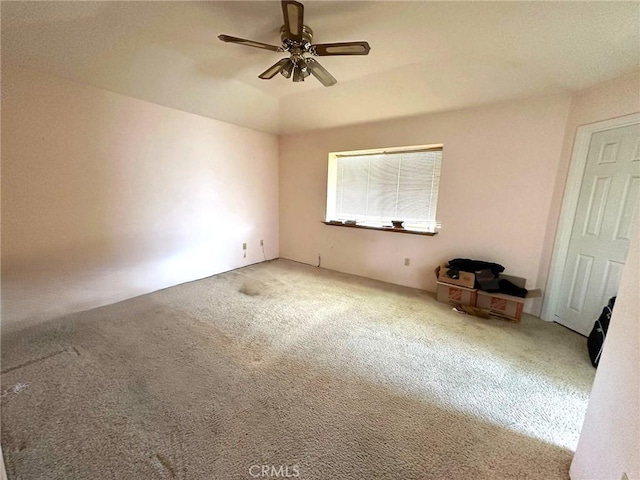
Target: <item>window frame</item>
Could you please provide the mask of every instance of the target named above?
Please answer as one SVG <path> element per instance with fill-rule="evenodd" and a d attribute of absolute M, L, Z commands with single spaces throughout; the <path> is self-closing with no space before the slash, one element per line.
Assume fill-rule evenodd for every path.
<path fill-rule="evenodd" d="M 338 189 L 338 158 L 348 156 L 355 156 L 389 154 L 420 152 L 439 151 L 444 155 L 444 144 L 431 144 L 429 145 L 418 145 L 399 147 L 393 147 L 350 151 L 330 152 L 328 156 L 327 189 L 325 212 L 325 218 L 322 223 L 326 225 L 370 230 L 387 231 L 391 232 L 432 236 L 436 235 L 440 229 L 440 223 L 436 220 L 433 228 L 428 230 L 424 229 L 400 228 L 385 225 L 381 226 L 364 223 L 350 224 L 330 217 L 336 217 L 335 212 Z M 436 197 L 436 213 L 438 204 L 438 197 Z M 437 180 L 441 180 L 441 173 Z"/>

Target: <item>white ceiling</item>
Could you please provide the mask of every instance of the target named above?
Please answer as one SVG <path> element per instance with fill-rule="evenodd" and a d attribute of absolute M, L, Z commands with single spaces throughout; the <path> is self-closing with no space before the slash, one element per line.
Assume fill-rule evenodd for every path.
<path fill-rule="evenodd" d="M 582 89 L 640 68 L 640 2 L 457 2 L 305 1 L 305 23 L 315 31 L 315 43 L 367 40 L 373 48 L 368 56 L 324 57 L 318 60 L 339 80 L 337 85 L 326 88 L 310 76 L 304 83 L 294 83 L 279 75 L 268 82 L 256 77 L 285 54 L 220 42 L 216 36 L 221 33 L 278 45 L 282 15 L 279 1 L 193 2 L 2 2 L 2 59 L 6 61 L 144 100 L 271 133 L 281 133 L 344 125 L 460 108 L 503 100 Z"/>

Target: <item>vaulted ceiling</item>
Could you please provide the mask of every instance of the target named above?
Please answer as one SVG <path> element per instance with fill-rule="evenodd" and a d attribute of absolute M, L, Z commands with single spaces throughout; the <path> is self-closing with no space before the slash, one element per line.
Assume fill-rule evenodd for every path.
<path fill-rule="evenodd" d="M 2 62 L 8 62 L 155 103 L 271 133 L 283 133 L 386 119 L 461 108 L 520 97 L 558 93 L 585 88 L 640 68 L 640 2 L 459 2 L 305 1 L 305 23 L 313 29 L 315 43 L 367 40 L 372 47 L 369 56 L 319 57 L 321 64 L 339 80 L 336 86 L 324 87 L 312 77 L 299 84 L 278 75 L 270 80 L 259 80 L 258 75 L 285 54 L 220 42 L 216 37 L 221 33 L 278 45 L 282 14 L 279 1 L 196 2 L 2 2 Z"/>

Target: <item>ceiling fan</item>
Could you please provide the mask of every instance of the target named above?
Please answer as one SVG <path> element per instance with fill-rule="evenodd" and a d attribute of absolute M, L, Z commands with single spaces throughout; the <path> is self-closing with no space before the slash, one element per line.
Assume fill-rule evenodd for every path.
<path fill-rule="evenodd" d="M 294 82 L 302 81 L 311 74 L 317 78 L 324 86 L 332 86 L 338 82 L 316 59 L 305 56 L 367 55 L 371 49 L 366 41 L 320 44 L 312 44 L 313 31 L 303 23 L 304 6 L 299 2 L 292 0 L 281 0 L 284 19 L 284 24 L 281 28 L 281 46 L 277 46 L 244 39 L 222 34 L 217 37 L 222 41 L 279 52 L 289 52 L 291 57 L 282 59 L 258 76 L 262 79 L 271 79 L 280 72 L 285 78 L 293 77 Z"/>

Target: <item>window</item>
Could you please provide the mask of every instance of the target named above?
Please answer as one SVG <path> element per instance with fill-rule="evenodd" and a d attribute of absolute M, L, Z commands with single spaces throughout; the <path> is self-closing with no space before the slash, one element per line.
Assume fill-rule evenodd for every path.
<path fill-rule="evenodd" d="M 330 153 L 329 158 L 329 166 L 326 222 L 348 222 L 363 226 L 382 228 L 390 228 L 392 220 L 404 221 L 404 229 L 419 232 L 434 232 L 439 225 L 436 220 L 437 203 L 442 153 L 442 146 L 430 146 L 428 147 L 412 147 L 367 151 Z"/>

